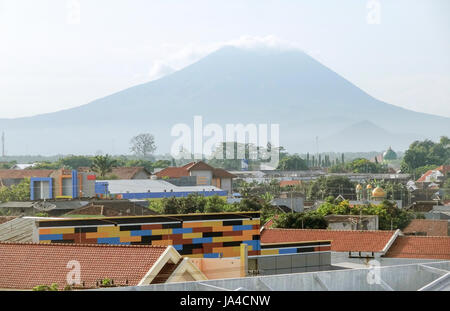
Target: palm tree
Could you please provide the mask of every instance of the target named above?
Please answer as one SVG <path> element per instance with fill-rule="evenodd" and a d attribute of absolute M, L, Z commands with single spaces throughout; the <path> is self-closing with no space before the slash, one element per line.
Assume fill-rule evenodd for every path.
<path fill-rule="evenodd" d="M 99 173 L 101 178 L 105 178 L 106 174 L 112 172 L 112 168 L 117 164 L 117 161 L 113 159 L 107 154 L 104 156 L 100 155 L 94 157 L 93 162 L 91 169 L 96 172 Z"/>

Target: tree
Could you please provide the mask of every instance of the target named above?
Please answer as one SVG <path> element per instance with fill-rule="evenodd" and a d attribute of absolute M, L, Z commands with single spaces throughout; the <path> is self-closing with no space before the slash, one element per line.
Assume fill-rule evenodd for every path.
<path fill-rule="evenodd" d="M 91 157 L 81 156 L 69 156 L 64 158 L 63 158 L 58 161 L 61 165 L 59 166 L 65 166 L 75 170 L 79 168 L 80 167 L 91 167 L 93 161 Z"/>
<path fill-rule="evenodd" d="M 346 165 L 348 169 L 348 170 L 354 173 L 383 173 L 387 171 L 387 168 L 381 164 L 372 162 L 366 159 L 362 158 L 359 158 L 355 159 L 351 162 Z"/>
<path fill-rule="evenodd" d="M 450 177 L 448 177 L 444 183 L 442 187 L 442 188 L 444 191 L 444 199 L 446 200 L 450 200 Z"/>
<path fill-rule="evenodd" d="M 323 177 L 323 176 L 310 183 L 307 193 L 307 197 L 312 200 L 323 199 L 329 196 L 337 197 L 338 195 L 349 196 L 352 198 L 355 196 L 355 185 L 347 177 L 339 176 L 333 176 Z"/>
<path fill-rule="evenodd" d="M 401 170 L 404 172 L 412 173 L 418 176 L 416 170 L 419 168 L 430 165 L 434 165 L 438 166 L 443 164 L 450 163 L 450 140 L 447 136 L 442 136 L 439 142 L 435 143 L 430 140 L 419 141 L 415 141 L 410 145 L 408 150 L 406 151 L 401 164 Z"/>
<path fill-rule="evenodd" d="M 16 185 L 13 185 L 9 187 L 3 186 L 5 187 L 0 187 L 0 202 L 17 201 L 26 201 L 30 200 L 30 179 L 25 179 L 20 183 Z"/>
<path fill-rule="evenodd" d="M 325 218 L 321 215 L 314 212 L 309 212 L 305 213 L 286 213 L 278 215 L 278 217 L 274 219 L 274 227 L 277 228 L 308 229 L 325 229 L 328 227 L 328 223 Z"/>
<path fill-rule="evenodd" d="M 112 168 L 116 165 L 117 161 L 113 159 L 107 154 L 104 156 L 100 155 L 94 157 L 91 169 L 96 172 L 99 173 L 101 178 L 105 178 L 106 174 L 112 172 Z"/>
<path fill-rule="evenodd" d="M 218 212 L 223 212 L 227 203 L 224 199 L 216 195 L 215 196 L 209 197 L 206 204 L 205 211 L 205 212 L 209 213 Z"/>
<path fill-rule="evenodd" d="M 131 151 L 138 156 L 141 156 L 145 158 L 150 154 L 152 154 L 156 149 L 155 141 L 153 135 L 148 133 L 142 133 L 132 138 L 130 142 L 131 144 Z"/>
<path fill-rule="evenodd" d="M 305 161 L 299 156 L 295 154 L 296 155 L 293 155 L 287 156 L 280 160 L 277 169 L 284 170 L 308 170 L 308 167 Z"/>

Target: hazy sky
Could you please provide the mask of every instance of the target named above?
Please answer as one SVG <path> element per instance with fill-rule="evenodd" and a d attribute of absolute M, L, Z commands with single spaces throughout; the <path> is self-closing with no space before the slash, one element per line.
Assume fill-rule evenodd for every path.
<path fill-rule="evenodd" d="M 225 44 L 244 45 L 266 44 L 299 47 L 376 98 L 406 108 L 450 117 L 450 0 L 337 0 L 333 1 L 267 0 L 185 0 L 0 0 L 0 118 L 9 118 L 50 112 L 85 104 L 95 99 L 140 83 L 146 82 L 183 67 Z"/>

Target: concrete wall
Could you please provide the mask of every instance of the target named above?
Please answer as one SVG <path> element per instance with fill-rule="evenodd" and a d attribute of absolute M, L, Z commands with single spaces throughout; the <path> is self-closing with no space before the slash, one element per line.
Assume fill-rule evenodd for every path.
<path fill-rule="evenodd" d="M 272 203 L 275 205 L 281 206 L 285 206 L 289 208 L 292 206 L 295 212 L 303 212 L 304 208 L 304 198 L 300 197 L 296 197 L 292 198 L 277 198 L 273 199 Z"/>
<path fill-rule="evenodd" d="M 48 181 L 36 181 L 33 183 L 34 199 L 37 200 L 49 199 L 51 198 L 50 191 L 50 182 Z"/>
<path fill-rule="evenodd" d="M 267 256 L 252 256 L 249 260 L 249 271 L 258 275 L 269 275 L 293 273 L 318 271 L 325 270 L 329 270 L 331 265 L 331 252 L 314 252 L 312 253 L 307 253 Z"/>
<path fill-rule="evenodd" d="M 88 176 L 93 174 L 85 173 L 81 173 L 82 187 L 80 195 L 81 197 L 88 198 L 94 197 L 96 196 L 95 187 L 96 180 L 90 179 L 88 179 Z"/>
<path fill-rule="evenodd" d="M 342 218 L 342 220 L 334 219 L 334 215 L 330 215 L 330 217 L 325 217 L 329 224 L 327 229 L 336 230 L 378 230 L 379 228 L 378 220 L 378 216 L 370 217 L 363 217 L 361 221 L 357 215 L 349 215 L 347 219 Z M 352 218 L 357 220 L 356 224 L 348 218 Z"/>
<path fill-rule="evenodd" d="M 237 278 L 240 278 L 241 266 L 240 259 L 228 258 L 222 258 L 218 259 L 214 258 L 190 258 L 191 262 L 193 262 L 205 275 L 209 279 Z"/>
<path fill-rule="evenodd" d="M 176 178 L 164 179 L 164 181 L 168 182 L 176 186 L 196 186 L 197 184 L 197 180 L 196 176 L 182 176 L 184 177 Z"/>
<path fill-rule="evenodd" d="M 72 184 L 72 179 L 70 178 L 63 178 L 62 181 L 62 196 L 73 196 L 72 191 L 73 193 Z"/>
<path fill-rule="evenodd" d="M 195 170 L 190 172 L 191 176 L 196 176 L 197 178 L 197 185 L 211 185 L 212 183 L 212 171 L 206 170 Z"/>
<path fill-rule="evenodd" d="M 151 176 L 147 173 L 143 171 L 141 171 L 137 173 L 132 179 L 149 179 L 150 177 Z"/>
<path fill-rule="evenodd" d="M 230 178 L 221 178 L 221 184 L 219 188 L 220 188 L 228 192 L 228 194 L 231 194 L 232 192 L 232 179 Z"/>

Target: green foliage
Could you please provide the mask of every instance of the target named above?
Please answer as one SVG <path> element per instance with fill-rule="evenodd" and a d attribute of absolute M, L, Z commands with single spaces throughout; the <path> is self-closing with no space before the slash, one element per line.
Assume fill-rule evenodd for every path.
<path fill-rule="evenodd" d="M 416 215 L 412 212 L 397 208 L 393 202 L 385 200 L 378 205 L 372 205 L 372 204 L 350 207 L 348 201 L 343 201 L 339 203 L 333 202 L 328 200 L 320 206 L 316 212 L 320 215 L 324 216 L 333 214 L 338 215 L 377 215 L 379 220 L 379 230 L 404 229 L 409 224 L 412 219 L 422 217 Z"/>
<path fill-rule="evenodd" d="M 108 278 L 105 278 L 101 280 L 101 285 L 104 286 L 111 286 L 113 285 L 113 281 L 112 280 Z"/>
<path fill-rule="evenodd" d="M 225 207 L 227 204 L 226 200 L 216 195 L 215 196 L 209 197 L 207 198 L 206 202 L 205 212 L 210 213 L 222 212 L 225 211 Z"/>
<path fill-rule="evenodd" d="M 444 199 L 446 200 L 450 200 L 450 177 L 447 177 L 447 178 L 443 184 L 442 189 L 444 189 Z"/>
<path fill-rule="evenodd" d="M 77 169 L 81 167 L 91 167 L 93 163 L 93 158 L 91 157 L 83 156 L 79 156 L 71 155 L 73 156 L 68 156 L 61 159 L 56 163 L 59 163 L 61 167 L 67 167 L 71 169 Z"/>
<path fill-rule="evenodd" d="M 251 197 L 247 198 L 244 198 L 240 201 L 239 206 L 240 211 L 257 211 L 261 210 L 264 205 L 264 204 L 261 199 L 260 199 L 256 197 Z"/>
<path fill-rule="evenodd" d="M 274 196 L 276 196 L 280 194 L 282 190 L 279 184 L 279 180 L 274 179 L 269 182 L 264 182 L 260 183 L 256 182 L 248 183 L 244 181 L 240 181 L 234 185 L 234 188 L 240 193 L 243 198 L 254 197 L 262 197 L 267 194 Z M 298 187 L 292 187 L 296 189 Z"/>
<path fill-rule="evenodd" d="M 160 214 L 176 214 L 199 213 L 229 212 L 250 211 L 261 211 L 266 205 L 261 198 L 251 197 L 242 199 L 241 202 L 232 204 L 227 203 L 225 199 L 216 195 L 208 197 L 205 197 L 199 194 L 191 194 L 186 197 L 174 197 L 164 198 L 161 200 L 150 200 L 149 209 L 150 209 Z"/>
<path fill-rule="evenodd" d="M 427 165 L 419 167 L 415 169 L 414 170 L 414 174 L 419 177 L 421 176 L 425 173 L 430 170 L 433 170 L 437 168 L 439 166 L 437 165 L 431 164 L 433 165 Z"/>
<path fill-rule="evenodd" d="M 372 162 L 367 159 L 363 158 L 356 158 L 350 162 L 344 163 L 339 163 L 332 166 L 329 170 L 332 173 L 346 173 L 350 172 L 355 173 L 387 173 L 387 166 L 383 164 L 377 163 Z"/>
<path fill-rule="evenodd" d="M 408 193 L 408 191 L 405 185 L 399 182 L 389 181 L 383 181 L 385 180 L 377 182 L 377 186 L 378 185 L 385 190 L 387 199 L 396 200 L 404 200 L 406 196 Z"/>
<path fill-rule="evenodd" d="M 329 196 L 336 197 L 340 194 L 344 196 L 355 196 L 355 184 L 350 181 L 347 177 L 339 176 L 329 176 L 327 177 L 321 177 L 310 183 L 309 187 L 307 191 L 307 196 L 309 200 L 323 199 Z"/>
<path fill-rule="evenodd" d="M 296 154 L 292 155 L 286 156 L 280 160 L 277 169 L 282 170 L 308 170 L 308 166 L 305 160 L 302 159 L 299 155 Z"/>
<path fill-rule="evenodd" d="M 45 212 L 38 212 L 40 213 L 36 213 L 35 216 L 38 217 L 49 217 L 49 214 Z"/>
<path fill-rule="evenodd" d="M 117 160 L 113 159 L 107 154 L 104 156 L 101 155 L 94 157 L 91 168 L 100 175 L 100 178 L 105 178 L 106 174 L 112 172 L 112 168 L 117 164 Z"/>
<path fill-rule="evenodd" d="M 44 162 L 39 162 L 35 165 L 30 169 L 49 169 L 53 170 L 61 168 L 61 164 L 58 161 L 56 162 L 42 161 Z"/>
<path fill-rule="evenodd" d="M 402 172 L 406 172 L 414 174 L 416 178 L 420 175 L 415 171 L 419 168 L 430 165 L 434 165 L 439 166 L 450 162 L 450 140 L 447 136 L 442 136 L 439 142 L 435 144 L 432 140 L 417 141 L 413 142 L 405 153 L 401 166 Z"/>
<path fill-rule="evenodd" d="M 328 223 L 324 217 L 324 216 L 318 213 L 312 212 L 305 213 L 284 213 L 279 215 L 274 221 L 274 227 L 279 228 L 305 229 L 325 229 L 328 227 Z"/>
<path fill-rule="evenodd" d="M 53 283 L 51 286 L 45 285 L 40 285 L 33 287 L 32 291 L 58 291 L 58 285 L 57 283 Z"/>
<path fill-rule="evenodd" d="M 0 187 L 0 202 L 17 201 L 28 201 L 30 198 L 30 179 L 24 179 L 22 182 L 16 185 L 13 185 L 9 187 L 3 186 L 5 187 Z"/>
<path fill-rule="evenodd" d="M 370 162 L 369 160 L 361 158 L 358 158 L 347 164 L 349 170 L 354 173 L 383 173 L 387 172 L 387 167 L 381 164 L 377 163 Z"/>
<path fill-rule="evenodd" d="M 18 163 L 16 162 L 18 161 L 11 161 L 7 162 L 4 162 L 0 163 L 0 169 L 9 169 Z"/>

